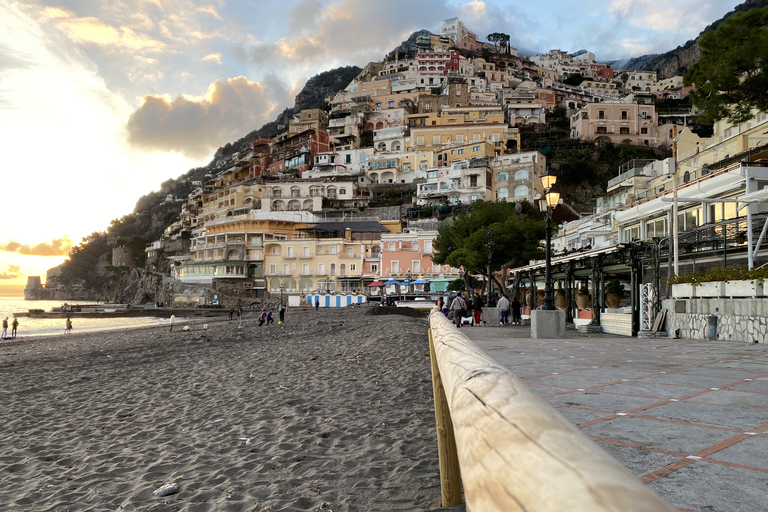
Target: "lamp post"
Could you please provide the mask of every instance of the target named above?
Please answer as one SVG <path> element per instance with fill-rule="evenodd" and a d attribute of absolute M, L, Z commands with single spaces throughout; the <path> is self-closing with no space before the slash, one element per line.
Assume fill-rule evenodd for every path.
<path fill-rule="evenodd" d="M 543 192 L 542 196 L 539 200 L 539 207 L 546 217 L 546 254 L 545 277 L 545 284 L 544 297 L 542 310 L 555 310 L 553 292 L 551 280 L 551 224 L 552 212 L 559 202 L 560 194 L 554 187 L 556 182 L 556 176 L 548 170 L 542 177 Z"/>
<path fill-rule="evenodd" d="M 486 246 L 488 253 L 488 289 L 487 302 L 491 301 L 493 285 L 492 282 L 492 256 L 493 250 L 496 244 L 494 240 L 493 241 L 494 234 L 493 230 L 488 230 L 488 237 L 489 241 L 487 242 Z"/>
<path fill-rule="evenodd" d="M 330 294 L 330 278 L 326 278 L 325 282 L 326 294 Z"/>
<path fill-rule="evenodd" d="M 406 289 L 406 293 L 409 293 L 408 289 L 409 290 L 411 286 L 412 272 L 410 269 L 406 272 L 405 279 L 406 277 L 405 281 L 407 284 Z"/>
<path fill-rule="evenodd" d="M 283 296 L 284 288 L 284 284 L 281 284 L 279 289 L 280 291 L 280 306 L 282 306 L 283 302 Z"/>

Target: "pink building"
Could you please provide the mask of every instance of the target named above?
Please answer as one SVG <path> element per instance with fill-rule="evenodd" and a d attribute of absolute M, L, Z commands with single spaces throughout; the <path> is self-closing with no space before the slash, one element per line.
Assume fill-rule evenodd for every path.
<path fill-rule="evenodd" d="M 394 234 L 383 234 L 381 238 L 381 281 L 396 280 L 402 282 L 409 276 L 411 281 L 421 279 L 430 281 L 429 291 L 444 291 L 450 281 L 458 279 L 458 270 L 446 265 L 437 265 L 432 263 L 433 247 L 433 242 L 437 235 L 437 231 L 428 231 L 406 230 L 406 232 Z M 424 291 L 424 285 L 411 285 L 409 291 Z M 385 289 L 385 293 L 393 294 L 404 290 L 395 290 L 393 284 Z"/>

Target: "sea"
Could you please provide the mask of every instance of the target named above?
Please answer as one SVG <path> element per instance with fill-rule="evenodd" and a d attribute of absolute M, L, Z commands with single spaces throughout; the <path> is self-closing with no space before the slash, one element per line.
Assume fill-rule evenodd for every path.
<path fill-rule="evenodd" d="M 73 333 L 82 333 L 168 324 L 168 319 L 151 317 L 134 317 L 130 318 L 73 318 Z M 13 313 L 26 313 L 30 309 L 41 309 L 45 311 L 60 307 L 64 302 L 74 305 L 81 304 L 96 304 L 92 301 L 26 300 L 22 297 L 0 297 L 0 321 L 8 317 L 9 324 L 8 335 L 10 335 L 13 318 Z M 17 339 L 27 337 L 64 335 L 65 318 L 46 319 L 18 317 L 19 325 L 17 333 Z"/>

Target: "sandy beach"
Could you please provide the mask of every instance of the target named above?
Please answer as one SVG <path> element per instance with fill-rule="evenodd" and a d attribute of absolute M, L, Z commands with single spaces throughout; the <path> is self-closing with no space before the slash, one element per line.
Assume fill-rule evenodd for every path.
<path fill-rule="evenodd" d="M 361 307 L 338 310 L 288 310 L 285 324 L 259 328 L 255 317 L 234 321 L 210 321 L 208 331 L 193 323 L 191 331 L 150 328 L 60 336 L 0 345 L 0 502 L 4 511 L 232 511 L 303 510 L 338 511 L 441 510 L 426 317 L 404 316 L 402 309 Z M 180 485 L 177 493 L 161 497 L 152 492 L 175 481 Z"/>

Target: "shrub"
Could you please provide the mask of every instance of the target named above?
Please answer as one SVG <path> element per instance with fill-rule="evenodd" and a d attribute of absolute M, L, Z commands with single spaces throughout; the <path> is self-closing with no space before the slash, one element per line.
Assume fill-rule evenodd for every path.
<path fill-rule="evenodd" d="M 671 278 L 669 284 L 689 284 L 696 286 L 706 282 L 749 280 L 759 280 L 763 281 L 768 279 L 768 267 L 758 268 L 750 270 L 746 267 L 742 266 L 736 266 L 727 268 L 713 267 L 703 272 L 699 272 L 683 275 L 676 275 Z"/>

